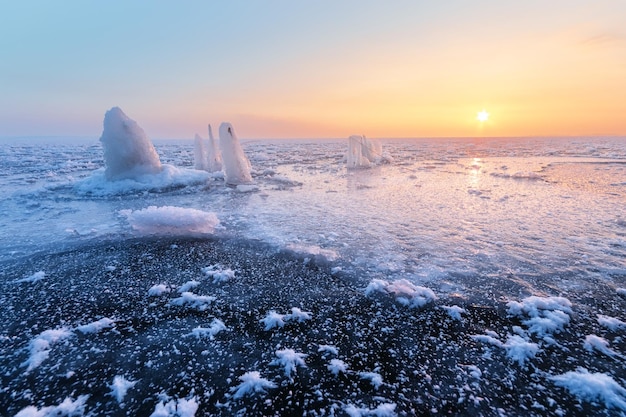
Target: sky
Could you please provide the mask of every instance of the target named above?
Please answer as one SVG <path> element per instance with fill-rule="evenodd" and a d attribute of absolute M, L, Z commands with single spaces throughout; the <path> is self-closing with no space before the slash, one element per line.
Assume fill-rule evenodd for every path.
<path fill-rule="evenodd" d="M 189 1 L 78 0 L 46 1 L 0 1 L 0 136 L 100 136 L 105 111 L 117 105 L 153 138 L 193 138 L 195 133 L 207 137 L 207 123 L 231 122 L 240 138 L 340 138 L 355 134 L 379 137 L 585 136 L 626 136 L 626 0 L 566 0 L 509 2 L 492 0 L 390 1 L 347 0 Z M 476 115 L 485 109 L 490 119 L 480 122 Z"/>

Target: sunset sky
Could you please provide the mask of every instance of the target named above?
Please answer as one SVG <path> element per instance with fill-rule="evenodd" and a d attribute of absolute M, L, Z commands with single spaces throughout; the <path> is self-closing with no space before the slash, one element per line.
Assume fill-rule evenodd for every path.
<path fill-rule="evenodd" d="M 241 138 L 339 138 L 354 134 L 383 137 L 626 135 L 626 0 L 571 0 L 507 2 L 486 0 L 398 1 L 117 1 L 23 1 L 3 1 L 0 6 L 0 136 L 100 136 L 105 110 L 118 105 L 153 138 L 192 138 L 196 132 L 206 137 L 206 123 L 232 122 Z M 477 114 L 484 109 L 490 115 L 487 121 L 478 121 Z"/>

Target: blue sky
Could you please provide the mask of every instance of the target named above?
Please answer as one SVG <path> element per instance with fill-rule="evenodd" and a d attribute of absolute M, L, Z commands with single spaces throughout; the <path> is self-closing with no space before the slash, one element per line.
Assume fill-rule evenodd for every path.
<path fill-rule="evenodd" d="M 626 1 L 530 1 L 513 3 L 493 1 L 243 1 L 221 2 L 199 1 L 21 1 L 0 4 L 0 136 L 57 135 L 99 136 L 105 110 L 118 105 L 152 137 L 192 138 L 196 132 L 206 136 L 206 123 L 232 122 L 241 137 L 342 137 L 356 132 L 376 136 L 445 136 L 567 134 L 625 134 L 626 60 Z M 485 107 L 492 117 L 486 124 L 478 126 L 474 115 Z"/>

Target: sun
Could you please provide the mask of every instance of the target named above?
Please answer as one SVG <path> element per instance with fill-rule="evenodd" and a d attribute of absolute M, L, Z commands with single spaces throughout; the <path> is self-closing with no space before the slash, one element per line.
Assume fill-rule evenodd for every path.
<path fill-rule="evenodd" d="M 483 108 L 483 110 L 477 113 L 477 120 L 481 122 L 484 122 L 488 120 L 489 118 L 489 113 L 485 110 Z"/>

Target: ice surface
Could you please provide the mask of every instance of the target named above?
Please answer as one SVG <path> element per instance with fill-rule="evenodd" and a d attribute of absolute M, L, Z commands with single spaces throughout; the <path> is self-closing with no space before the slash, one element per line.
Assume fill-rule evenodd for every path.
<path fill-rule="evenodd" d="M 366 168 L 371 166 L 371 161 L 364 155 L 368 152 L 363 148 L 365 147 L 364 140 L 364 136 L 353 135 L 348 138 L 347 168 Z"/>
<path fill-rule="evenodd" d="M 104 120 L 104 129 L 100 140 L 104 148 L 104 155 L 106 168 L 105 175 L 108 180 L 115 180 L 133 178 L 147 174 L 158 174 L 161 170 L 161 163 L 158 155 L 153 145 L 143 130 L 135 121 L 131 119 L 118 107 L 114 107 L 106 112 Z"/>
<path fill-rule="evenodd" d="M 167 206 L 159 207 L 151 206 L 145 209 L 130 211 L 132 210 L 124 210 L 119 213 L 125 216 L 134 230 L 143 235 L 177 235 L 200 234 L 212 234 L 219 222 L 215 213 L 207 212 L 195 209 Z"/>
<path fill-rule="evenodd" d="M 219 132 L 219 142 L 223 163 L 223 167 L 226 183 L 231 185 L 246 184 L 252 182 L 251 169 L 251 164 L 244 152 L 231 124 L 225 122 L 220 125 Z"/>

